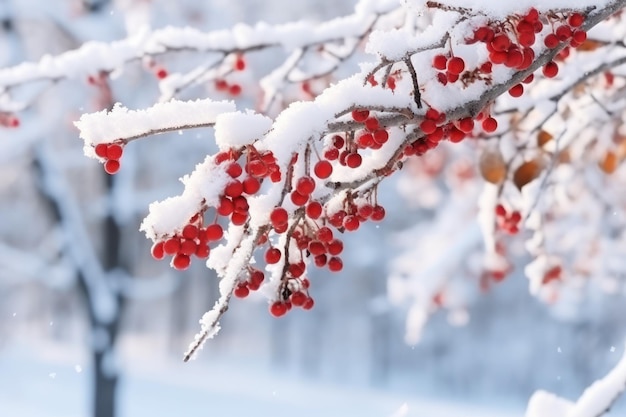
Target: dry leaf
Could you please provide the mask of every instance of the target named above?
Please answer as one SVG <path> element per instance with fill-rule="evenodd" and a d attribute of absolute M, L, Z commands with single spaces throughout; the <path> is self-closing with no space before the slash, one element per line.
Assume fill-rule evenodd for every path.
<path fill-rule="evenodd" d="M 558 163 L 562 164 L 566 164 L 571 162 L 571 157 L 569 149 L 566 148 L 566 149 L 561 150 L 558 155 Z"/>
<path fill-rule="evenodd" d="M 586 52 L 593 51 L 605 45 L 605 43 L 596 40 L 588 39 L 575 49 L 579 52 Z"/>
<path fill-rule="evenodd" d="M 542 147 L 553 139 L 553 135 L 552 135 L 546 131 L 542 130 L 541 130 L 538 135 L 537 140 L 537 146 Z"/>
<path fill-rule="evenodd" d="M 526 161 L 519 166 L 515 171 L 513 177 L 513 181 L 517 188 L 520 190 L 527 184 L 539 176 L 543 168 L 543 164 L 542 164 L 536 159 Z"/>
<path fill-rule="evenodd" d="M 603 159 L 598 163 L 601 170 L 608 174 L 612 174 L 618 167 L 620 162 L 617 156 L 613 151 L 609 150 L 605 155 Z"/>
<path fill-rule="evenodd" d="M 488 182 L 494 184 L 500 184 L 506 177 L 506 164 L 502 155 L 498 148 L 485 150 L 482 155 L 479 162 L 479 166 L 482 177 Z"/>

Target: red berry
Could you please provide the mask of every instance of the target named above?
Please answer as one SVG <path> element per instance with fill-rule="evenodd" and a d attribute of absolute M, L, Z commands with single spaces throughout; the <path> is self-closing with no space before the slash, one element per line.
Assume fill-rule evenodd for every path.
<path fill-rule="evenodd" d="M 253 160 L 248 163 L 246 167 L 249 174 L 256 177 L 264 177 L 267 175 L 268 171 L 267 165 L 264 162 L 260 160 Z"/>
<path fill-rule="evenodd" d="M 358 168 L 362 163 L 362 159 L 361 155 L 355 152 L 356 153 L 350 153 L 346 158 L 346 164 L 351 168 Z"/>
<path fill-rule="evenodd" d="M 327 264 L 327 257 L 325 253 L 321 253 L 323 254 L 316 255 L 314 259 L 314 262 L 316 266 L 320 268 L 323 267 Z"/>
<path fill-rule="evenodd" d="M 558 37 L 554 34 L 548 34 L 544 40 L 544 42 L 545 46 L 551 49 L 555 48 L 559 45 L 559 41 Z"/>
<path fill-rule="evenodd" d="M 239 298 L 244 298 L 248 296 L 250 292 L 250 291 L 248 287 L 245 283 L 239 283 L 235 288 L 233 292 L 234 295 Z"/>
<path fill-rule="evenodd" d="M 474 126 L 474 120 L 471 118 L 466 118 L 459 120 L 459 121 L 458 125 L 460 130 L 466 133 L 468 133 L 472 131 Z"/>
<path fill-rule="evenodd" d="M 242 71 L 245 70 L 246 66 L 246 63 L 242 56 L 237 56 L 236 60 L 234 64 L 234 69 L 238 71 Z"/>
<path fill-rule="evenodd" d="M 313 219 L 317 219 L 322 215 L 323 209 L 322 204 L 317 201 L 312 201 L 307 205 L 306 210 L 306 214 L 309 218 Z"/>
<path fill-rule="evenodd" d="M 219 79 L 215 81 L 215 86 L 216 90 L 221 91 L 228 89 L 228 84 L 225 80 L 221 79 Z"/>
<path fill-rule="evenodd" d="M 207 225 L 206 232 L 206 236 L 208 241 L 217 241 L 223 238 L 223 230 L 221 226 L 219 224 L 215 223 L 208 226 Z"/>
<path fill-rule="evenodd" d="M 356 141 L 358 146 L 362 148 L 367 148 L 373 145 L 374 140 L 372 134 L 363 132 L 357 139 Z"/>
<path fill-rule="evenodd" d="M 501 34 L 494 37 L 490 44 L 494 51 L 499 52 L 503 52 L 508 50 L 511 45 L 511 42 L 508 36 L 504 34 Z"/>
<path fill-rule="evenodd" d="M 184 227 L 182 232 L 182 236 L 187 239 L 193 239 L 197 238 L 199 234 L 199 230 L 197 226 L 190 224 L 189 224 Z"/>
<path fill-rule="evenodd" d="M 272 210 L 272 211 L 270 215 L 270 220 L 274 226 L 279 225 L 287 224 L 289 216 L 287 210 L 282 207 L 277 207 Z"/>
<path fill-rule="evenodd" d="M 280 260 L 282 255 L 279 249 L 271 247 L 266 251 L 265 255 L 265 259 L 266 263 L 271 264 L 276 264 Z"/>
<path fill-rule="evenodd" d="M 465 63 L 463 59 L 459 57 L 452 57 L 447 63 L 447 71 L 452 74 L 458 75 L 462 73 L 464 71 L 465 67 Z"/>
<path fill-rule="evenodd" d="M 304 206 L 307 202 L 309 199 L 309 195 L 306 195 L 302 194 L 296 190 L 297 191 L 293 191 L 290 195 L 290 198 L 294 205 L 299 206 Z"/>
<path fill-rule="evenodd" d="M 226 172 L 233 178 L 238 178 L 243 172 L 243 170 L 240 164 L 236 162 L 231 162 L 226 168 Z"/>
<path fill-rule="evenodd" d="M 340 257 L 331 257 L 328 261 L 328 266 L 330 271 L 334 272 L 338 272 L 342 270 L 343 268 L 343 263 Z"/>
<path fill-rule="evenodd" d="M 107 146 L 106 153 L 106 157 L 111 160 L 118 160 L 122 157 L 123 151 L 123 147 L 118 144 L 111 144 Z"/>
<path fill-rule="evenodd" d="M 308 245 L 308 249 L 311 254 L 315 256 L 321 255 L 325 253 L 326 253 L 326 248 L 322 242 L 318 240 L 311 240 Z"/>
<path fill-rule="evenodd" d="M 304 263 L 300 263 L 298 264 L 290 264 L 288 268 L 288 272 L 292 277 L 297 278 L 303 275 L 305 268 Z"/>
<path fill-rule="evenodd" d="M 243 192 L 244 188 L 243 189 L 243 185 L 240 180 L 236 180 L 229 182 L 226 186 L 224 190 L 224 194 L 232 198 L 240 196 Z"/>
<path fill-rule="evenodd" d="M 263 282 L 265 277 L 263 272 L 255 269 L 250 275 L 250 284 L 258 288 L 262 282 Z"/>
<path fill-rule="evenodd" d="M 551 61 L 550 61 L 543 67 L 543 71 L 542 71 L 545 77 L 549 78 L 553 78 L 554 77 L 558 74 L 558 70 L 559 70 L 558 66 L 555 62 Z"/>
<path fill-rule="evenodd" d="M 527 13 L 525 17 L 524 16 L 524 20 L 531 22 L 534 22 L 538 20 L 539 19 L 539 15 L 538 11 L 534 8 L 531 8 Z"/>
<path fill-rule="evenodd" d="M 190 256 L 190 255 L 195 254 L 197 247 L 196 242 L 195 244 L 194 240 L 188 239 L 186 239 L 181 242 L 179 253 Z"/>
<path fill-rule="evenodd" d="M 195 256 L 202 259 L 208 257 L 210 253 L 210 249 L 208 245 L 205 243 L 200 243 L 197 247 L 196 249 Z"/>
<path fill-rule="evenodd" d="M 308 299 L 307 295 L 302 292 L 298 291 L 295 292 L 291 294 L 290 300 L 293 306 L 300 307 L 298 306 L 303 306 Z"/>
<path fill-rule="evenodd" d="M 442 55 L 436 55 L 433 59 L 433 67 L 436 69 L 441 70 L 445 70 L 448 59 L 446 56 Z"/>
<path fill-rule="evenodd" d="M 568 22 L 570 26 L 574 27 L 578 27 L 582 25 L 584 21 L 584 17 L 580 14 L 578 13 L 574 13 L 568 18 Z"/>
<path fill-rule="evenodd" d="M 515 212 L 511 213 L 509 220 L 513 223 L 516 224 L 520 221 L 522 217 L 520 212 L 518 211 L 513 211 Z"/>
<path fill-rule="evenodd" d="M 374 141 L 378 143 L 379 144 L 383 144 L 387 142 L 389 138 L 389 133 L 384 129 L 378 129 L 374 131 Z"/>
<path fill-rule="evenodd" d="M 277 301 L 270 305 L 270 313 L 275 317 L 280 317 L 286 314 L 288 310 L 288 308 L 287 304 L 279 301 Z"/>
<path fill-rule="evenodd" d="M 188 268 L 190 264 L 191 260 L 189 256 L 182 254 L 176 254 L 172 260 L 172 266 L 177 269 L 180 270 L 184 270 Z"/>
<path fill-rule="evenodd" d="M 440 113 L 436 110 L 432 108 L 430 108 L 426 111 L 425 116 L 425 118 L 428 119 L 436 121 L 440 121 L 439 120 L 443 115 L 444 117 L 446 116 Z"/>
<path fill-rule="evenodd" d="M 165 254 L 172 255 L 176 254 L 179 252 L 180 248 L 180 240 L 176 237 L 171 237 L 164 242 L 164 246 L 163 247 Z"/>
<path fill-rule="evenodd" d="M 120 162 L 117 160 L 107 160 L 104 164 L 104 168 L 107 173 L 112 175 L 118 172 L 120 168 Z"/>
<path fill-rule="evenodd" d="M 343 250 L 343 243 L 341 240 L 337 239 L 333 239 L 333 240 L 329 242 L 327 247 L 328 251 L 328 253 L 335 256 L 340 254 Z"/>
<path fill-rule="evenodd" d="M 232 200 L 226 197 L 221 197 L 219 206 L 217 207 L 217 211 L 219 215 L 224 216 L 228 216 L 232 214 L 234 210 L 234 206 Z"/>
<path fill-rule="evenodd" d="M 341 149 L 343 148 L 345 144 L 345 140 L 342 136 L 336 135 L 334 135 L 332 141 L 332 146 L 337 149 Z M 366 118 L 364 120 L 368 118 L 366 116 Z M 369 110 L 368 113 L 369 115 Z"/>
<path fill-rule="evenodd" d="M 332 174 L 333 168 L 331 163 L 325 160 L 320 160 L 315 164 L 314 169 L 314 173 L 317 177 L 321 179 L 325 179 L 329 177 Z"/>
<path fill-rule="evenodd" d="M 465 139 L 466 135 L 464 132 L 457 128 L 453 126 L 454 127 L 451 127 L 448 133 L 449 135 L 449 140 L 454 143 L 458 143 Z"/>
<path fill-rule="evenodd" d="M 430 119 L 425 119 L 420 123 L 420 127 L 424 134 L 430 134 L 434 132 L 436 130 L 437 126 L 436 122 Z"/>
<path fill-rule="evenodd" d="M 95 151 L 96 155 L 102 158 L 107 158 L 107 150 L 108 146 L 106 143 L 102 143 L 95 146 Z"/>
<path fill-rule="evenodd" d="M 358 216 L 351 215 L 347 216 L 343 219 L 343 224 L 344 228 L 348 231 L 353 231 L 358 229 L 360 225 L 360 223 L 357 217 Z"/>
<path fill-rule="evenodd" d="M 151 249 L 151 254 L 154 259 L 159 260 L 163 259 L 165 254 L 164 251 L 164 243 L 163 241 L 159 241 L 154 243 Z"/>
<path fill-rule="evenodd" d="M 560 41 L 565 41 L 567 40 L 572 36 L 572 32 L 569 26 L 567 26 L 563 25 L 563 26 L 558 27 L 555 32 L 555 33 L 557 37 Z"/>
<path fill-rule="evenodd" d="M 519 34 L 519 42 L 521 46 L 525 46 L 528 47 L 532 46 L 535 42 L 536 38 L 534 33 L 532 32 L 524 32 Z"/>
<path fill-rule="evenodd" d="M 384 219 L 386 213 L 384 207 L 376 205 L 373 209 L 372 215 L 370 216 L 372 220 L 376 221 L 380 221 Z"/>
<path fill-rule="evenodd" d="M 155 73 L 156 77 L 159 79 L 163 79 L 167 77 L 168 76 L 168 72 L 166 69 L 162 68 L 158 68 Z"/>
<path fill-rule="evenodd" d="M 257 179 L 253 177 L 247 177 L 243 182 L 243 192 L 249 195 L 252 195 L 257 193 L 260 189 L 261 185 L 258 179 Z"/>
<path fill-rule="evenodd" d="M 497 120 L 491 117 L 489 117 L 484 120 L 483 119 L 482 126 L 483 130 L 488 133 L 494 132 L 497 128 Z"/>
<path fill-rule="evenodd" d="M 578 42 L 576 43 L 581 44 L 586 41 L 587 37 L 587 33 L 585 31 L 579 30 L 575 30 L 572 36 L 573 41 Z"/>
<path fill-rule="evenodd" d="M 369 218 L 372 214 L 374 209 L 372 205 L 368 204 L 364 204 L 358 208 L 358 215 L 362 217 L 364 219 Z"/>
<path fill-rule="evenodd" d="M 513 97 L 519 97 L 523 94 L 524 90 L 524 88 L 522 84 L 517 84 L 510 89 L 509 90 L 509 94 Z"/>
<path fill-rule="evenodd" d="M 316 235 L 319 240 L 323 242 L 331 242 L 333 239 L 333 233 L 331 229 L 329 227 L 323 226 L 317 231 Z"/>
<path fill-rule="evenodd" d="M 234 96 L 238 96 L 242 92 L 242 88 L 240 85 L 236 84 L 233 84 L 228 87 L 228 91 L 230 95 Z"/>
<path fill-rule="evenodd" d="M 352 113 L 352 119 L 358 122 L 363 122 L 368 118 L 369 114 L 369 110 L 363 109 L 359 109 L 361 110 L 353 110 Z"/>
<path fill-rule="evenodd" d="M 366 119 L 364 123 L 366 127 L 369 131 L 375 131 L 379 126 L 379 122 L 377 118 L 373 117 L 370 117 Z"/>
<path fill-rule="evenodd" d="M 498 204 L 495 208 L 495 212 L 498 217 L 502 217 L 506 216 L 507 213 L 506 210 L 502 204 Z"/>
<path fill-rule="evenodd" d="M 314 306 L 314 301 L 312 298 L 308 297 L 306 301 L 302 306 L 303 309 L 305 310 L 309 310 L 313 308 Z"/>
<path fill-rule="evenodd" d="M 309 196 L 308 195 L 312 194 L 315 188 L 315 183 L 314 179 L 309 176 L 304 176 L 300 178 L 299 178 L 296 184 L 296 189 L 299 193 L 305 195 Z"/>

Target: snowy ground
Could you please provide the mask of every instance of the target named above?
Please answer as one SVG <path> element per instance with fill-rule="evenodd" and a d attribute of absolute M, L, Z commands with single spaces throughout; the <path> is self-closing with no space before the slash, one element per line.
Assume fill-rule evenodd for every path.
<path fill-rule="evenodd" d="M 240 363 L 210 363 L 202 360 L 187 364 L 172 359 L 168 360 L 138 359 L 134 357 L 131 361 L 125 358 L 121 362 L 125 374 L 120 391 L 120 417 L 167 417 L 174 416 L 197 417 L 203 416 L 238 417 L 262 416 L 281 417 L 337 417 L 344 416 L 375 417 L 426 417 L 522 417 L 523 410 L 506 411 L 476 407 L 470 405 L 440 400 L 429 400 L 370 389 L 354 388 L 304 380 Z M 69 352 L 63 346 L 48 345 L 36 347 L 14 346 L 0 351 L 0 417 L 88 417 L 90 373 L 87 357 L 79 352 Z"/>

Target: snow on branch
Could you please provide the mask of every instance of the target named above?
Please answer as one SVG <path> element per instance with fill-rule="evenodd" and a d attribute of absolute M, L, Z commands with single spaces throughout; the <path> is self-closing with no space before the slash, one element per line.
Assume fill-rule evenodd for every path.
<path fill-rule="evenodd" d="M 556 416 L 569 417 L 600 417 L 611 410 L 613 405 L 623 393 L 626 388 L 626 352 L 615 366 L 605 377 L 596 381 L 586 389 L 575 403 L 543 391 L 536 392 L 531 398 L 528 405 L 525 417 L 552 417 Z"/>
<path fill-rule="evenodd" d="M 220 299 L 201 321 L 201 331 L 185 356 L 187 360 L 215 333 L 233 295 L 243 297 L 261 288 L 271 301 L 270 312 L 279 318 L 293 307 L 313 308 L 306 271 L 312 264 L 337 272 L 343 268 L 341 234 L 357 230 L 362 222 L 383 220 L 385 212 L 376 195 L 381 182 L 407 164 L 423 164 L 442 141 L 457 143 L 471 137 L 473 146 L 485 151 L 481 168 L 494 193 L 484 193 L 480 208 L 492 211 L 490 216 L 480 216 L 483 234 L 493 234 L 499 229 L 517 234 L 522 215 L 507 204 L 497 206 L 509 184 L 524 192 L 526 215 L 534 210 L 531 202 L 542 190 L 531 182 L 548 171 L 539 162 L 544 152 L 529 161 L 526 152 L 539 152 L 537 146 L 522 142 L 541 127 L 566 116 L 560 100 L 581 81 L 580 67 L 588 74 L 599 74 L 609 61 L 620 66 L 625 53 L 613 40 L 619 17 L 609 21 L 599 33 L 609 40 L 587 42 L 587 31 L 625 6 L 626 0 L 600 1 L 573 9 L 558 2 L 545 4 L 540 10 L 509 2 L 474 9 L 460 0 L 444 3 L 415 1 L 402 4 L 362 0 L 351 17 L 307 29 L 302 24 L 275 26 L 259 25 L 204 35 L 192 31 L 167 29 L 158 45 L 165 50 L 191 49 L 241 53 L 278 44 L 292 52 L 285 62 L 259 83 L 263 93 L 259 112 L 235 112 L 233 103 L 203 101 L 163 103 L 145 111 L 130 112 L 118 107 L 112 112 L 85 116 L 77 123 L 88 155 L 101 157 L 109 174 L 119 171 L 123 147 L 134 139 L 159 132 L 214 124 L 220 152 L 209 156 L 183 179 L 184 193 L 153 204 L 141 228 L 154 243 L 152 255 L 159 260 L 170 256 L 173 268 L 188 269 L 192 258 L 204 259 L 220 278 Z M 570 108 L 566 112 L 577 114 L 577 120 L 564 131 L 555 132 L 551 159 L 556 162 L 561 148 L 624 103 L 617 97 L 612 103 L 595 110 Z M 505 274 L 501 241 L 485 236 L 491 271 L 487 279 L 502 279 Z M 310 83 L 328 68 L 315 63 L 330 55 L 333 69 L 345 65 L 342 80 L 326 79 L 322 90 L 314 94 Z M 480 240 L 479 226 L 467 228 L 458 246 L 459 261 L 446 266 L 474 267 L 461 262 Z M 367 40 L 365 61 L 358 70 L 348 68 L 348 60 L 362 40 Z M 425 293 L 424 301 L 440 303 L 444 279 Z M 577 45 L 586 56 L 574 53 L 575 71 L 560 63 Z M 288 96 L 293 79 L 301 83 L 302 95 Z M 248 64 L 238 55 L 231 71 L 242 71 Z M 444 263 L 434 262 L 426 273 L 436 274 Z M 472 206 L 451 200 L 464 211 L 472 214 Z M 462 167 L 456 171 L 467 180 L 469 168 Z M 337 40 L 345 50 L 329 47 Z M 275 103 L 280 109 L 275 118 L 271 108 Z M 215 83 L 218 90 L 233 85 Z M 420 14 L 426 17 L 418 26 L 416 19 Z M 521 167 L 531 172 L 520 176 Z M 241 95 L 241 88 L 228 91 Z"/>
<path fill-rule="evenodd" d="M 85 141 L 85 150 L 88 155 L 94 157 L 93 148 L 100 143 L 109 143 L 123 139 L 126 143 L 131 140 L 151 135 L 184 129 L 212 126 L 218 116 L 224 113 L 235 111 L 235 104 L 231 101 L 215 101 L 208 99 L 201 99 L 193 101 L 182 101 L 174 100 L 164 103 L 158 103 L 147 109 L 137 110 L 130 110 L 117 103 L 111 111 L 105 110 L 94 113 L 82 115 L 79 121 L 75 122 L 75 126 L 80 130 L 80 137 Z"/>

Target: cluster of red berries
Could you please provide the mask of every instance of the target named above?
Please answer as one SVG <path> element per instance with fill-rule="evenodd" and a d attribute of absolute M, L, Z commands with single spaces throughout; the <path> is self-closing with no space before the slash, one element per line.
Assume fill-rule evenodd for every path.
<path fill-rule="evenodd" d="M 215 90 L 226 93 L 234 97 L 239 96 L 242 92 L 242 86 L 237 83 L 229 83 L 225 78 L 219 78 L 214 81 Z M 247 68 L 247 64 L 243 56 L 238 53 L 233 64 L 233 70 L 238 71 L 243 71 Z"/>
<path fill-rule="evenodd" d="M 562 269 L 560 265 L 556 265 L 548 269 L 544 274 L 544 276 L 542 282 L 544 285 L 549 283 L 553 281 L 559 281 L 561 278 L 562 273 Z"/>
<path fill-rule="evenodd" d="M 342 166 L 347 166 L 351 168 L 358 168 L 362 163 L 362 156 L 358 153 L 356 145 L 351 141 L 346 139 L 340 135 L 334 135 L 330 144 L 324 151 L 324 158 L 328 161 L 338 160 Z"/>
<path fill-rule="evenodd" d="M 248 296 L 251 291 L 255 291 L 259 289 L 265 278 L 264 273 L 260 270 L 255 268 L 249 267 L 248 270 L 248 276 L 246 280 L 242 280 L 238 283 L 233 292 L 234 295 L 239 298 L 244 298 Z"/>
<path fill-rule="evenodd" d="M 445 86 L 448 82 L 453 83 L 457 81 L 465 69 L 465 62 L 461 57 L 455 56 L 440 55 L 435 56 L 433 59 L 432 66 L 436 69 L 440 71 L 437 75 L 438 81 Z"/>
<path fill-rule="evenodd" d="M 20 123 L 20 119 L 15 116 L 9 113 L 1 113 L 0 111 L 0 126 L 6 127 L 9 128 L 15 128 L 19 127 Z"/>
<path fill-rule="evenodd" d="M 152 257 L 160 261 L 167 255 L 172 257 L 171 265 L 178 270 L 186 270 L 190 265 L 192 255 L 200 259 L 204 259 L 208 257 L 210 253 L 209 243 L 221 240 L 223 236 L 223 229 L 218 223 L 209 224 L 206 228 L 202 226 L 203 220 L 202 214 L 196 214 L 180 232 L 172 236 L 158 240 L 153 245 L 151 251 Z"/>
<path fill-rule="evenodd" d="M 225 171 L 232 178 L 226 184 L 217 209 L 218 214 L 226 217 L 230 216 L 230 221 L 235 225 L 242 225 L 247 221 L 249 206 L 246 196 L 254 195 L 260 190 L 262 179 L 269 177 L 272 182 L 280 182 L 281 174 L 275 158 L 271 151 L 261 153 L 252 146 L 248 146 L 246 154 L 248 160 L 243 168 L 238 161 L 240 155 L 233 150 L 218 153 L 215 157 L 216 164 L 225 166 Z"/>
<path fill-rule="evenodd" d="M 314 306 L 314 301 L 308 292 L 308 289 L 310 284 L 308 278 L 301 278 L 303 279 L 289 280 L 282 290 L 282 300 L 276 301 L 271 304 L 269 310 L 274 317 L 280 317 L 284 315 L 294 307 L 300 307 L 305 310 L 311 310 Z"/>
<path fill-rule="evenodd" d="M 107 173 L 112 175 L 118 172 L 120 168 L 120 160 L 123 155 L 123 148 L 124 144 L 120 142 L 121 143 L 103 143 L 96 145 L 94 149 L 97 156 L 101 158 L 105 159 L 104 168 Z"/>
<path fill-rule="evenodd" d="M 339 164 L 353 168 L 357 168 L 361 166 L 362 162 L 362 157 L 358 152 L 359 149 L 370 149 L 375 150 L 379 149 L 388 141 L 389 137 L 388 131 L 380 125 L 379 121 L 375 116 L 371 116 L 369 109 L 358 109 L 351 112 L 354 121 L 363 124 L 364 129 L 356 133 L 356 139 L 350 138 L 345 138 L 340 135 L 334 135 L 329 146 L 324 150 L 324 157 L 327 161 L 338 160 Z"/>
<path fill-rule="evenodd" d="M 519 222 L 521 221 L 522 217 L 519 211 L 513 211 L 509 213 L 506 209 L 502 204 L 498 204 L 495 208 L 496 219 L 498 228 L 510 234 L 517 234 L 519 231 Z"/>
<path fill-rule="evenodd" d="M 238 152 L 231 150 L 218 153 L 214 158 L 216 164 L 223 166 L 230 179 L 225 185 L 219 203 L 215 208 L 218 215 L 226 217 L 235 225 L 243 225 L 249 217 L 247 196 L 256 194 L 261 189 L 261 181 L 268 176 L 274 182 L 280 181 L 280 171 L 272 152 L 259 152 L 253 146 L 249 146 L 246 153 L 247 161 L 243 169 L 237 160 L 242 155 Z M 189 265 L 193 254 L 202 259 L 208 257 L 210 250 L 208 243 L 221 240 L 223 233 L 222 227 L 218 224 L 214 223 L 202 229 L 203 216 L 209 207 L 204 207 L 178 234 L 158 240 L 153 248 L 153 257 L 161 259 L 166 255 L 173 255 L 172 266 L 178 269 L 186 269 Z"/>
<path fill-rule="evenodd" d="M 216 79 L 215 82 L 215 89 L 218 91 L 225 92 L 232 96 L 237 96 L 241 94 L 242 90 L 241 84 L 234 83 L 230 84 L 224 79 Z"/>

